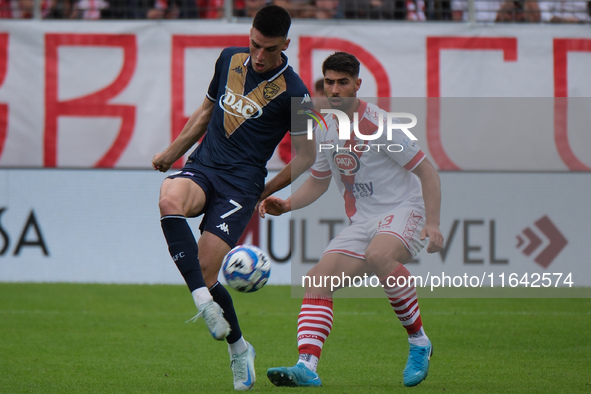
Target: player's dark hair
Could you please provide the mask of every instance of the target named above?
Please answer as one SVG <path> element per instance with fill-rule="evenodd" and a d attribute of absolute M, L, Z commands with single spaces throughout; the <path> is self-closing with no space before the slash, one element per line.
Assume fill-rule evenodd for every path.
<path fill-rule="evenodd" d="M 266 5 L 257 12 L 253 20 L 253 28 L 257 29 L 264 36 L 272 38 L 279 37 L 287 37 L 291 23 L 291 18 L 289 13 L 282 7 L 275 5 Z"/>
<path fill-rule="evenodd" d="M 324 80 L 325 79 L 321 78 L 317 80 L 316 79 L 315 86 L 315 91 L 324 91 Z"/>
<path fill-rule="evenodd" d="M 347 74 L 355 77 L 359 76 L 360 67 L 360 63 L 356 57 L 348 53 L 344 52 L 336 52 L 331 55 L 324 60 L 322 67 L 322 71 L 324 75 L 328 69 L 330 70 Z"/>

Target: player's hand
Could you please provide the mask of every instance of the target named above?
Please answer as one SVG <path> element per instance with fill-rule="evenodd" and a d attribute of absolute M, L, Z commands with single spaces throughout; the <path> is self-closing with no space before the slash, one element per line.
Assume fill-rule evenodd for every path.
<path fill-rule="evenodd" d="M 429 237 L 429 243 L 427 247 L 427 253 L 435 253 L 440 251 L 443 247 L 444 238 L 438 226 L 429 224 L 426 224 L 423 228 L 421 232 L 421 241 Z"/>
<path fill-rule="evenodd" d="M 164 158 L 164 157 L 163 153 L 159 153 L 155 155 L 154 156 L 152 160 L 152 165 L 154 169 L 161 172 L 165 172 L 169 170 L 172 165 L 172 163 L 168 163 Z"/>
<path fill-rule="evenodd" d="M 274 216 L 278 216 L 284 213 L 289 211 L 289 204 L 284 200 L 274 196 L 269 196 L 259 203 L 258 210 L 260 218 L 264 218 L 267 213 Z"/>

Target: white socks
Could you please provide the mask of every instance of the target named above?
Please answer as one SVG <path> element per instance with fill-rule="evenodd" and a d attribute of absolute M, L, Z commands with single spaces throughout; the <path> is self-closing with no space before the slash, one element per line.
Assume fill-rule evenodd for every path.
<path fill-rule="evenodd" d="M 192 294 L 195 304 L 200 311 L 202 305 L 205 303 L 213 300 L 212 296 L 207 287 L 202 287 L 193 291 Z M 248 346 L 246 342 L 242 336 L 239 340 L 232 344 L 228 344 L 228 348 L 230 355 L 240 354 L 247 350 Z"/>
<path fill-rule="evenodd" d="M 302 363 L 303 364 L 310 370 L 314 372 L 316 372 L 319 359 L 319 358 L 313 355 L 309 354 L 300 354 L 299 357 L 298 363 Z"/>
<path fill-rule="evenodd" d="M 248 346 L 246 341 L 245 341 L 243 337 L 241 337 L 237 342 L 230 344 L 228 344 L 228 349 L 231 356 L 233 355 L 240 354 L 247 350 Z"/>
<path fill-rule="evenodd" d="M 193 291 L 192 294 L 195 304 L 198 310 L 200 310 L 200 306 L 205 303 L 209 301 L 214 300 L 213 299 L 207 287 L 202 287 Z"/>
<path fill-rule="evenodd" d="M 429 344 L 429 340 L 424 331 L 422 327 L 421 327 L 419 331 L 411 335 L 409 335 L 409 343 L 413 344 L 414 345 L 423 347 L 428 345 Z"/>

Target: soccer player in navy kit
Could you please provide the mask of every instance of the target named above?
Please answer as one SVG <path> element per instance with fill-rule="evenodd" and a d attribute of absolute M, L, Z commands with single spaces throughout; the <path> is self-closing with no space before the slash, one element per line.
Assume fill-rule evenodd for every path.
<path fill-rule="evenodd" d="M 253 19 L 249 48 L 225 48 L 216 62 L 214 75 L 203 103 L 191 116 L 179 136 L 162 152 L 155 155 L 152 161 L 154 169 L 164 172 L 203 136 L 203 140 L 190 156 L 182 170 L 166 178 L 161 187 L 159 204 L 162 228 L 170 253 L 192 294 L 200 316 L 204 318 L 210 332 L 215 339 L 228 341 L 235 390 L 248 390 L 255 384 L 254 349 L 242 336 L 230 294 L 217 280 L 223 257 L 236 244 L 253 213 L 258 201 L 285 187 L 313 164 L 315 157 L 314 141 L 306 139 L 306 118 L 303 114 L 299 123 L 295 115 L 298 111 L 291 106 L 291 97 L 302 97 L 302 104 L 312 106 L 307 88 L 288 63 L 283 51 L 287 49 L 290 41 L 287 37 L 291 22 L 289 13 L 281 7 L 270 5 L 262 8 Z M 265 185 L 266 163 L 287 131 L 291 132 L 296 154 L 291 162 Z M 200 227 L 201 235 L 197 243 L 185 218 L 201 216 L 203 220 Z"/>

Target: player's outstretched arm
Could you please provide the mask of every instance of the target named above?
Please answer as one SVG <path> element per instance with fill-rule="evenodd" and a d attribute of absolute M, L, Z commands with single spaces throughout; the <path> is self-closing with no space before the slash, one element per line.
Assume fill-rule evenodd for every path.
<path fill-rule="evenodd" d="M 259 215 L 264 218 L 267 213 L 271 215 L 277 216 L 290 211 L 299 209 L 309 205 L 318 199 L 323 194 L 327 191 L 330 185 L 331 177 L 323 178 L 316 178 L 310 175 L 304 182 L 287 200 L 283 200 L 275 196 L 270 196 L 266 198 L 259 204 L 258 209 Z"/>
<path fill-rule="evenodd" d="M 152 165 L 154 169 L 163 172 L 168 171 L 172 165 L 196 143 L 205 133 L 213 112 L 214 103 L 206 97 L 201 106 L 195 110 L 188 120 L 178 137 L 163 151 L 155 155 L 152 160 Z"/>
<path fill-rule="evenodd" d="M 296 153 L 290 162 L 274 177 L 270 181 L 266 183 L 265 188 L 261 196 L 261 200 L 286 187 L 314 164 L 316 156 L 316 145 L 314 140 L 308 140 L 306 135 L 299 135 L 297 136 L 292 136 L 292 144 L 295 149 Z"/>
<path fill-rule="evenodd" d="M 428 237 L 429 241 L 427 248 L 427 253 L 434 253 L 440 251 L 443 246 L 443 236 L 439 228 L 440 222 L 441 190 L 439 174 L 427 157 L 412 171 L 421 179 L 423 199 L 425 204 L 426 216 L 425 225 L 421 232 L 421 241 Z"/>
<path fill-rule="evenodd" d="M 264 218 L 267 213 L 273 216 L 278 216 L 291 210 L 290 204 L 285 200 L 279 198 L 275 196 L 270 196 L 261 201 L 258 207 L 258 212 L 260 217 Z"/>

